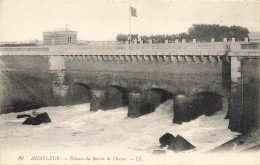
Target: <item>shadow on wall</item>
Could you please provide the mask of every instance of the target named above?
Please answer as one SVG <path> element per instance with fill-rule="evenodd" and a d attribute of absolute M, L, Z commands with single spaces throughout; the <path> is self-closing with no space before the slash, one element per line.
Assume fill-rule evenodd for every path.
<path fill-rule="evenodd" d="M 20 112 L 29 110 L 34 109 L 35 109 L 46 106 L 46 104 L 41 101 L 40 101 L 36 99 L 30 98 L 32 99 L 22 98 L 16 98 L 18 99 L 13 99 L 9 102 L 5 102 L 5 100 L 1 100 L 1 105 L 0 110 L 1 108 L 0 114 L 4 114 L 14 112 Z"/>
<path fill-rule="evenodd" d="M 8 71 L 6 71 L 2 73 L 4 75 L 1 80 L 6 83 L 1 83 L 0 86 L 0 114 L 3 114 L 13 112 L 19 112 L 38 108 L 42 107 L 47 106 L 47 104 L 44 99 L 40 98 L 38 92 L 33 89 L 31 89 L 29 85 L 27 85 L 17 77 L 13 74 Z"/>

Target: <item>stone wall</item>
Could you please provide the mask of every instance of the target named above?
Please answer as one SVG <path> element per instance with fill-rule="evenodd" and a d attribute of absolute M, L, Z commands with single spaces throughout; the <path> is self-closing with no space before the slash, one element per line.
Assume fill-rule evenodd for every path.
<path fill-rule="evenodd" d="M 91 110 L 96 110 L 103 104 L 108 109 L 128 104 L 128 116 L 138 116 L 149 112 L 134 111 L 143 107 L 153 109 L 155 108 L 150 103 L 155 101 L 155 105 L 159 104 L 158 100 L 162 99 L 159 90 L 168 92 L 174 96 L 180 94 L 184 95 L 188 100 L 200 92 L 211 92 L 225 97 L 229 99 L 229 116 L 230 120 L 229 127 L 232 131 L 246 132 L 251 129 L 259 127 L 259 69 L 259 44 L 243 43 L 242 48 L 240 43 L 235 42 L 229 43 L 225 42 L 221 43 L 179 43 L 156 44 L 109 45 L 103 46 L 92 45 L 82 46 L 77 45 L 7 48 L 0 48 L 0 83 L 0 97 L 1 113 L 5 113 L 26 110 L 44 106 L 74 104 L 86 102 L 90 102 L 91 106 Z M 108 100 L 113 100 L 114 95 L 118 95 L 118 99 L 122 100 L 112 105 L 105 104 L 101 101 Z M 100 99 L 104 96 L 104 100 Z"/>
<path fill-rule="evenodd" d="M 111 100 L 114 94 L 119 92 L 106 87 L 116 86 L 123 89 L 129 93 L 135 91 L 144 92 L 150 89 L 162 89 L 174 95 L 181 94 L 188 96 L 201 92 L 211 92 L 219 94 L 226 93 L 225 97 L 229 97 L 230 85 L 230 79 L 232 79 L 230 107 L 229 108 L 230 121 L 229 128 L 234 131 L 243 132 L 250 130 L 249 128 L 255 128 L 259 126 L 259 58 L 253 58 L 231 57 L 231 66 L 228 59 L 223 57 L 221 62 L 205 61 L 190 62 L 184 61 L 173 62 L 161 61 L 92 61 L 74 57 L 70 59 L 60 56 L 20 56 L 0 56 L 1 86 L 1 93 L 0 97 L 1 113 L 13 112 L 26 110 L 44 106 L 74 104 L 86 102 L 90 102 L 91 95 L 90 91 L 94 89 L 96 90 L 113 91 L 106 94 L 106 100 Z M 127 105 L 124 101 L 126 96 L 125 93 L 121 97 L 123 102 L 118 103 L 118 105 Z M 156 93 L 150 92 L 149 96 L 154 95 L 161 97 Z M 104 104 L 109 110 L 113 105 Z M 144 106 L 149 106 L 149 98 L 147 102 Z M 136 106 L 130 103 L 128 107 Z M 139 96 L 144 98 L 145 94 Z M 79 96 L 83 99 L 78 100 Z"/>
<path fill-rule="evenodd" d="M 231 57 L 232 71 L 232 77 L 231 101 L 230 112 L 229 110 L 230 119 L 229 128 L 234 131 L 241 132 L 247 132 L 253 129 L 259 128 L 260 110 L 259 106 L 260 94 L 260 77 L 259 73 L 260 67 L 260 59 L 258 58 Z"/>
<path fill-rule="evenodd" d="M 225 93 L 222 87 L 222 62 L 168 62 L 148 61 L 150 62 L 140 61 L 103 61 L 95 62 L 86 60 L 82 60 L 76 59 L 66 59 L 65 63 L 66 69 L 65 80 L 65 84 L 81 83 L 87 85 L 91 88 L 103 88 L 112 85 L 116 85 L 121 86 L 129 90 L 135 89 L 137 88 L 143 91 L 152 88 L 160 88 L 168 91 L 174 94 L 176 93 L 193 94 L 198 92 L 207 91 L 216 92 L 221 94 Z"/>
<path fill-rule="evenodd" d="M 121 86 L 129 91 L 136 89 L 144 91 L 153 88 L 160 88 L 175 94 L 179 93 L 190 94 L 205 91 L 219 91 L 223 90 L 222 85 L 222 63 L 217 61 L 213 62 L 206 61 L 190 62 L 185 61 L 179 62 L 153 61 L 103 61 L 96 62 L 87 60 L 83 60 L 79 58 L 68 59 L 61 56 L 17 56 L 13 55 L 11 56 L 1 56 L 1 72 L 3 77 L 1 81 L 3 94 L 1 106 L 3 111 L 11 104 L 9 100 L 15 100 L 21 103 L 21 99 L 26 101 L 32 98 L 37 99 L 37 104 L 42 105 L 62 105 L 71 103 L 72 86 L 76 83 L 80 83 L 86 85 L 90 88 L 95 89 L 101 89 L 113 85 Z M 20 107 L 19 109 L 24 109 Z"/>
<path fill-rule="evenodd" d="M 49 57 L 41 56 L 0 56 L 0 70 L 1 76 L 0 80 L 1 94 L 0 101 L 1 109 L 1 113 L 13 112 L 31 109 L 43 106 L 54 105 L 51 92 L 51 87 L 53 79 L 49 69 Z"/>

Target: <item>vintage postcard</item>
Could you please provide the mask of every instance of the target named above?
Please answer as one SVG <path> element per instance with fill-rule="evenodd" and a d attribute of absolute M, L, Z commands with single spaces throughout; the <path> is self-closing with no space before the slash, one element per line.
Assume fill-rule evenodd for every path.
<path fill-rule="evenodd" d="M 196 164 L 260 164 L 260 132 L 259 128 L 260 114 L 260 25 L 260 1 L 255 0 L 128 0 L 21 0 L 0 0 L 0 165 L 38 165 L 117 164 L 179 164 L 183 165 Z"/>

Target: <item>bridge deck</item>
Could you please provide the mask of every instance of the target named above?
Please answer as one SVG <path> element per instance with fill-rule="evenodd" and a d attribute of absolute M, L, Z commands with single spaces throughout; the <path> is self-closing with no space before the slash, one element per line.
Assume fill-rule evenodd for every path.
<path fill-rule="evenodd" d="M 202 56 L 221 56 L 225 55 L 234 56 L 259 56 L 260 49 L 260 43 L 240 42 L 215 42 L 211 43 L 176 43 L 154 44 L 109 44 L 91 45 L 93 44 L 85 45 L 72 45 L 50 46 L 41 46 L 19 47 L 0 47 L 0 55 L 112 55 L 116 56 L 123 55 L 169 55 Z"/>

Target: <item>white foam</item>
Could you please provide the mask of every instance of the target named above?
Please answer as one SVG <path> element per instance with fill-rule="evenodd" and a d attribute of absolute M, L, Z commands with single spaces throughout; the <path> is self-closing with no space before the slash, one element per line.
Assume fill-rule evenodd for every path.
<path fill-rule="evenodd" d="M 231 132 L 228 128 L 228 120 L 225 120 L 226 111 L 222 111 L 218 112 L 212 116 L 201 116 L 194 120 L 180 125 L 172 124 L 173 114 L 172 112 L 173 100 L 168 100 L 157 108 L 154 113 L 147 114 L 138 118 L 127 118 L 127 107 L 119 108 L 112 110 L 102 111 L 100 110 L 96 112 L 89 111 L 90 105 L 85 104 L 70 106 L 50 107 L 42 108 L 25 112 L 5 114 L 0 115 L 1 144 L 1 148 L 5 153 L 9 153 L 21 151 L 28 154 L 41 151 L 57 153 L 66 151 L 74 153 L 85 151 L 90 152 L 100 151 L 104 152 L 106 151 L 110 153 L 121 151 L 132 153 L 136 153 L 140 152 L 144 154 L 151 154 L 153 150 L 157 149 L 159 145 L 159 138 L 167 132 L 172 133 L 175 137 L 178 133 L 195 146 L 198 153 L 203 153 L 218 146 L 227 141 L 235 137 L 239 133 Z M 36 126 L 22 125 L 22 122 L 26 119 L 16 119 L 17 114 L 30 114 L 33 112 L 39 113 L 47 112 L 51 119 L 51 123 Z"/>

